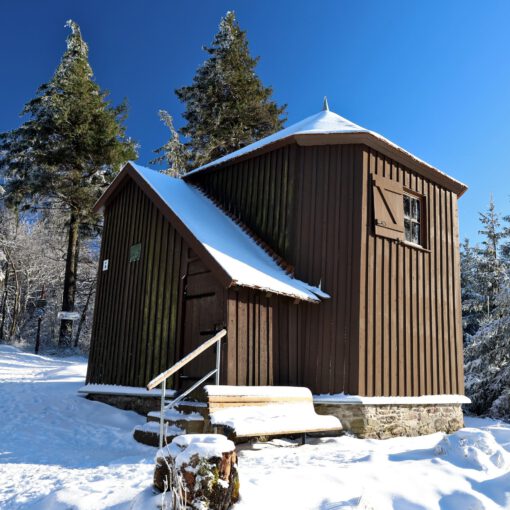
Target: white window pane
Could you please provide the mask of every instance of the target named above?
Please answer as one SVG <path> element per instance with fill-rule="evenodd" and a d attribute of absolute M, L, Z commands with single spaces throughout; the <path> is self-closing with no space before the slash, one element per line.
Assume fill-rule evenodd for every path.
<path fill-rule="evenodd" d="M 406 217 L 410 217 L 411 213 L 411 210 L 410 197 L 406 195 L 404 195 L 404 216 Z"/>
<path fill-rule="evenodd" d="M 407 219 L 404 220 L 405 232 L 405 240 L 410 241 L 412 241 L 412 232 L 411 221 Z"/>
<path fill-rule="evenodd" d="M 420 217 L 420 202 L 418 199 L 412 198 L 412 219 L 419 221 Z"/>
<path fill-rule="evenodd" d="M 420 244 L 420 227 L 419 223 L 412 223 L 412 242 L 416 244 Z"/>

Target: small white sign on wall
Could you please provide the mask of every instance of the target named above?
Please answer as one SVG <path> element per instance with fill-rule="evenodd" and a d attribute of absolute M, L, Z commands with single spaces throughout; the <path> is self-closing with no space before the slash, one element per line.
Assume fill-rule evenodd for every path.
<path fill-rule="evenodd" d="M 109 259 L 105 259 L 104 261 L 103 259 L 102 269 L 103 271 L 107 271 L 108 269 L 109 263 Z"/>

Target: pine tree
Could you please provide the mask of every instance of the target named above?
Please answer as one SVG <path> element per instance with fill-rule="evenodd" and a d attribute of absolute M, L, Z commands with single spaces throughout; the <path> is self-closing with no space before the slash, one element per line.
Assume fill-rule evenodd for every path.
<path fill-rule="evenodd" d="M 507 277 L 499 282 L 500 290 L 495 299 L 491 316 L 483 319 L 479 329 L 466 347 L 465 354 L 466 392 L 472 401 L 471 410 L 478 414 L 487 414 L 501 418 L 510 419 L 510 284 Z"/>
<path fill-rule="evenodd" d="M 482 247 L 474 249 L 465 242 L 462 252 L 463 315 L 465 338 L 465 366 L 466 392 L 472 401 L 470 410 L 478 414 L 487 414 L 497 417 L 510 419 L 510 266 L 504 256 L 505 245 L 504 241 L 508 234 L 507 230 L 503 229 L 492 196 L 487 211 L 479 215 L 482 226 L 480 232 L 483 236 Z"/>
<path fill-rule="evenodd" d="M 499 292 L 501 279 L 504 272 L 504 268 L 500 258 L 501 240 L 504 238 L 505 234 L 501 227 L 500 216 L 496 211 L 494 200 L 492 194 L 486 213 L 480 213 L 480 221 L 483 228 L 478 232 L 483 236 L 482 247 L 478 251 L 479 259 L 477 280 L 482 289 L 482 294 L 484 297 L 484 304 L 487 315 L 490 315 L 495 305 L 495 299 Z"/>
<path fill-rule="evenodd" d="M 173 118 L 168 112 L 160 109 L 159 114 L 161 120 L 170 131 L 170 139 L 166 144 L 154 151 L 159 156 L 150 161 L 151 164 L 159 164 L 164 163 L 168 166 L 161 172 L 174 177 L 180 177 L 185 174 L 189 167 L 189 160 L 190 156 L 185 146 L 180 140 L 179 135 L 175 129 L 173 123 Z"/>
<path fill-rule="evenodd" d="M 62 307 L 63 311 L 73 311 L 75 302 L 77 269 L 80 243 L 80 232 L 90 228 L 97 223 L 97 219 L 91 212 L 92 206 L 118 171 L 123 163 L 136 156 L 134 143 L 126 137 L 123 125 L 127 109 L 125 102 L 114 108 L 107 98 L 107 92 L 101 90 L 93 78 L 93 73 L 88 61 L 88 48 L 76 23 L 69 20 L 66 25 L 72 30 L 67 40 L 67 48 L 58 67 L 51 80 L 40 87 L 35 98 L 25 105 L 21 115 L 29 117 L 19 128 L 0 136 L 0 165 L 6 173 L 6 195 L 10 203 L 15 205 L 39 203 L 47 207 L 64 209 L 68 217 L 68 242 L 63 290 Z M 71 345 L 72 322 L 67 320 L 61 322 L 59 345 Z"/>
<path fill-rule="evenodd" d="M 485 296 L 481 294 L 481 291 L 478 278 L 479 265 L 480 261 L 477 248 L 473 248 L 470 244 L 468 239 L 465 239 L 461 247 L 461 284 L 462 306 L 462 313 L 464 340 L 466 342 L 478 330 L 483 314 Z"/>
<path fill-rule="evenodd" d="M 263 86 L 255 71 L 258 59 L 250 56 L 246 34 L 240 27 L 233 12 L 228 12 L 220 22 L 219 29 L 210 47 L 203 48 L 210 56 L 198 69 L 191 85 L 176 90 L 176 96 L 187 106 L 183 115 L 187 122 L 180 132 L 189 140 L 186 145 L 192 154 L 191 167 L 199 166 L 241 148 L 282 128 L 285 121 L 286 105 L 280 106 L 271 100 L 272 88 Z"/>
<path fill-rule="evenodd" d="M 506 241 L 502 243 L 501 248 L 501 258 L 506 267 L 510 267 L 510 215 L 503 216 L 503 221 L 505 222 L 505 226 L 503 229 L 503 237 Z"/>

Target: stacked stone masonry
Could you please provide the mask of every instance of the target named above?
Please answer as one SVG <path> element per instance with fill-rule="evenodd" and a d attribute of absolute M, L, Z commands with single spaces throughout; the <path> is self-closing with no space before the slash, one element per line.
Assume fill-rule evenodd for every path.
<path fill-rule="evenodd" d="M 441 432 L 451 433 L 463 427 L 463 416 L 461 404 L 421 404 L 417 405 L 405 404 L 392 405 L 344 404 L 316 404 L 315 408 L 318 414 L 326 414 L 333 415 L 339 418 L 343 427 L 344 431 L 352 433 L 361 438 L 375 438 L 382 439 L 400 436 L 415 436 Z"/>

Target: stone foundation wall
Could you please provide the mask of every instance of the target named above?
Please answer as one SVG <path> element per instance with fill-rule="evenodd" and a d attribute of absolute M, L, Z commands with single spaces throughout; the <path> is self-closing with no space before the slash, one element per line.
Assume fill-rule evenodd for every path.
<path fill-rule="evenodd" d="M 88 399 L 105 403 L 124 410 L 132 410 L 142 415 L 145 415 L 152 411 L 160 410 L 160 397 L 142 397 L 122 395 L 118 395 L 96 394 L 92 393 L 87 395 Z"/>
<path fill-rule="evenodd" d="M 461 404 L 408 404 L 388 405 L 327 403 L 329 404 L 315 404 L 316 413 L 333 415 L 339 418 L 345 431 L 350 432 L 361 438 L 375 438 L 382 439 L 399 436 L 415 436 L 441 432 L 451 433 L 463 427 L 463 416 Z"/>

